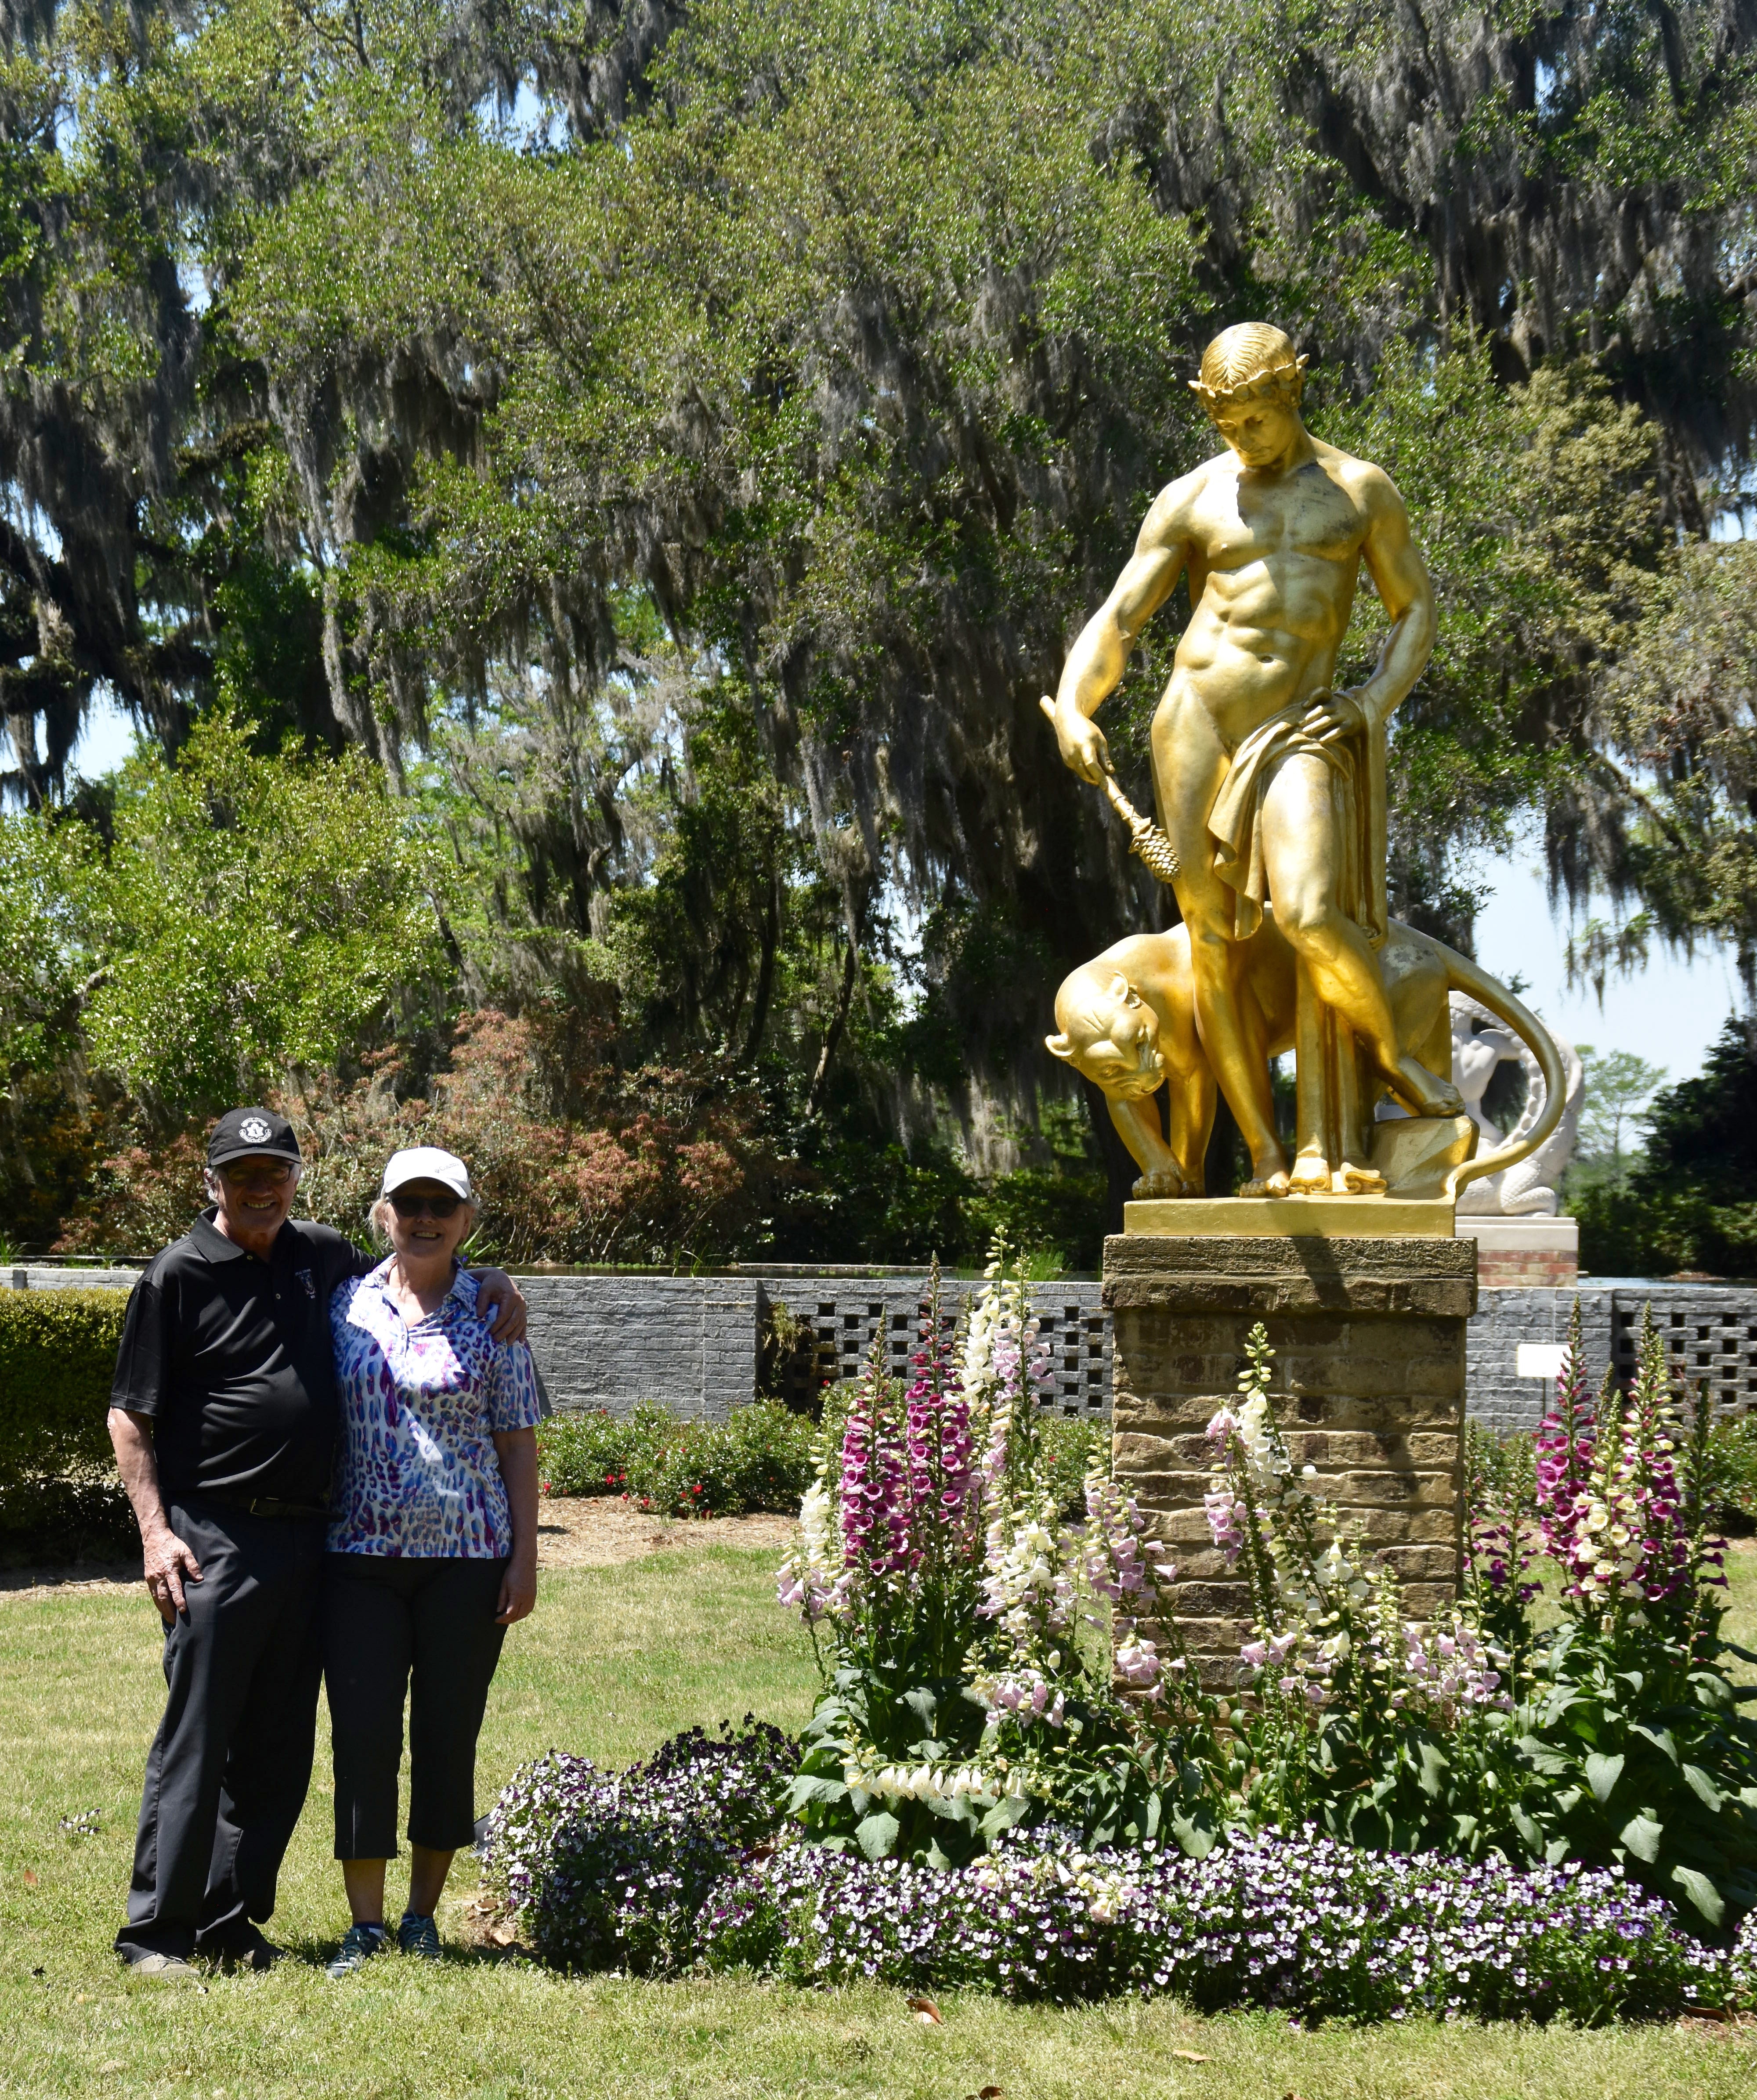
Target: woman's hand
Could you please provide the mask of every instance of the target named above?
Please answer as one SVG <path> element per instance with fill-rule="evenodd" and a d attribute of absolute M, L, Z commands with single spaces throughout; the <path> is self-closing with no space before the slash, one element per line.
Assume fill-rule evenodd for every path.
<path fill-rule="evenodd" d="M 536 1600 L 536 1568 L 534 1548 L 528 1553 L 514 1550 L 504 1570 L 497 1608 L 497 1623 L 508 1626 L 532 1613 Z"/>

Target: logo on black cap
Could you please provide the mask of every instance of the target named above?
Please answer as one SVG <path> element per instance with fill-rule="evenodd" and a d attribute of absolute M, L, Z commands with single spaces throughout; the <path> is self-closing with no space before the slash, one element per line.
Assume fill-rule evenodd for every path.
<path fill-rule="evenodd" d="M 285 1118 L 265 1108 L 252 1107 L 231 1110 L 219 1119 L 210 1136 L 207 1152 L 207 1164 L 213 1168 L 243 1156 L 271 1154 L 297 1162 L 302 1158 L 293 1127 Z"/>

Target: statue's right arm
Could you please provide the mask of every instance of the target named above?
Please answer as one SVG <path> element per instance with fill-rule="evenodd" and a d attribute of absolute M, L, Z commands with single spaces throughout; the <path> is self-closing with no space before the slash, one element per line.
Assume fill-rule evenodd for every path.
<path fill-rule="evenodd" d="M 1121 678 L 1129 653 L 1143 624 L 1171 596 L 1190 554 L 1185 514 L 1186 483 L 1180 483 L 1161 492 L 1143 523 L 1134 553 L 1106 601 L 1084 626 L 1066 660 L 1052 715 L 1063 761 L 1080 777 L 1097 784 L 1109 769 L 1106 741 L 1091 718 Z"/>

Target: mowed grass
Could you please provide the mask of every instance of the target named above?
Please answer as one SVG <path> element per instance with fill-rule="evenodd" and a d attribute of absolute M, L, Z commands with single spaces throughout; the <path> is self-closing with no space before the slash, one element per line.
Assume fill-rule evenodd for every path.
<path fill-rule="evenodd" d="M 327 1744 L 288 1864 L 272 1935 L 298 1957 L 265 1978 L 208 1979 L 201 1992 L 128 1979 L 108 1952 L 126 1883 L 142 1759 L 161 1699 L 156 1621 L 145 1597 L 83 1594 L 0 1602 L 0 2092 L 243 2099 L 257 2094 L 721 2096 L 873 2095 L 889 2100 L 959 2100 L 995 2087 L 1009 2100 L 1112 2096 L 1322 2100 L 1489 2100 L 1741 2099 L 1757 2092 L 1757 2042 L 1749 2036 L 1641 2027 L 1605 2032 L 1430 2024 L 1301 2033 L 1268 2014 L 1199 2019 L 1168 2004 L 1018 2009 L 978 1994 L 946 1995 L 939 2027 L 923 2025 L 900 1993 L 874 1988 L 816 1994 L 756 1981 L 570 1979 L 494 1954 L 456 1954 L 436 1970 L 388 1956 L 346 1984 L 329 1984 L 317 1965 L 347 1924 L 329 1840 Z M 545 1573 L 538 1614 L 513 1633 L 491 1702 L 479 1770 L 483 1806 L 516 1765 L 554 1745 L 622 1763 L 686 1724 L 753 1713 L 795 1727 L 807 1715 L 816 1682 L 809 1647 L 794 1621 L 774 1606 L 770 1554 L 680 1549 L 626 1567 Z M 1737 1638 L 1757 1631 L 1757 1555 L 1737 1556 Z M 474 1864 L 461 1862 L 448 1903 L 452 1921 L 475 1886 Z M 88 1838 L 62 1827 L 91 1811 L 99 1828 Z"/>

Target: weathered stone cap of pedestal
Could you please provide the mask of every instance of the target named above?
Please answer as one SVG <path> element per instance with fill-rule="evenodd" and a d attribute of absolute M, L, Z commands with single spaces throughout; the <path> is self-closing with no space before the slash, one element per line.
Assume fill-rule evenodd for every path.
<path fill-rule="evenodd" d="M 1179 1567 L 1171 1607 L 1205 1681 L 1222 1684 L 1235 1679 L 1239 1648 L 1251 1633 L 1247 1587 L 1212 1544 L 1202 1505 L 1212 1457 L 1204 1432 L 1212 1413 L 1233 1400 L 1247 1334 L 1261 1320 L 1276 1352 L 1272 1391 L 1293 1463 L 1314 1468 L 1309 1484 L 1371 1552 L 1397 1572 L 1410 1617 L 1440 1617 L 1455 1599 L 1459 1572 L 1465 1321 L 1476 1306 L 1475 1245 L 1468 1238 L 1153 1236 L 1134 1232 L 1106 1240 L 1104 1301 L 1114 1317 L 1114 1470 Z"/>
<path fill-rule="evenodd" d="M 1471 1240 L 1423 1237 L 1371 1238 L 1166 1236 L 1134 1233 L 1110 1236 L 1105 1241 L 1103 1303 L 1109 1311 L 1151 1307 L 1173 1312 L 1248 1312 L 1258 1318 L 1285 1312 L 1340 1311 L 1464 1319 L 1476 1308 L 1477 1258 Z"/>

